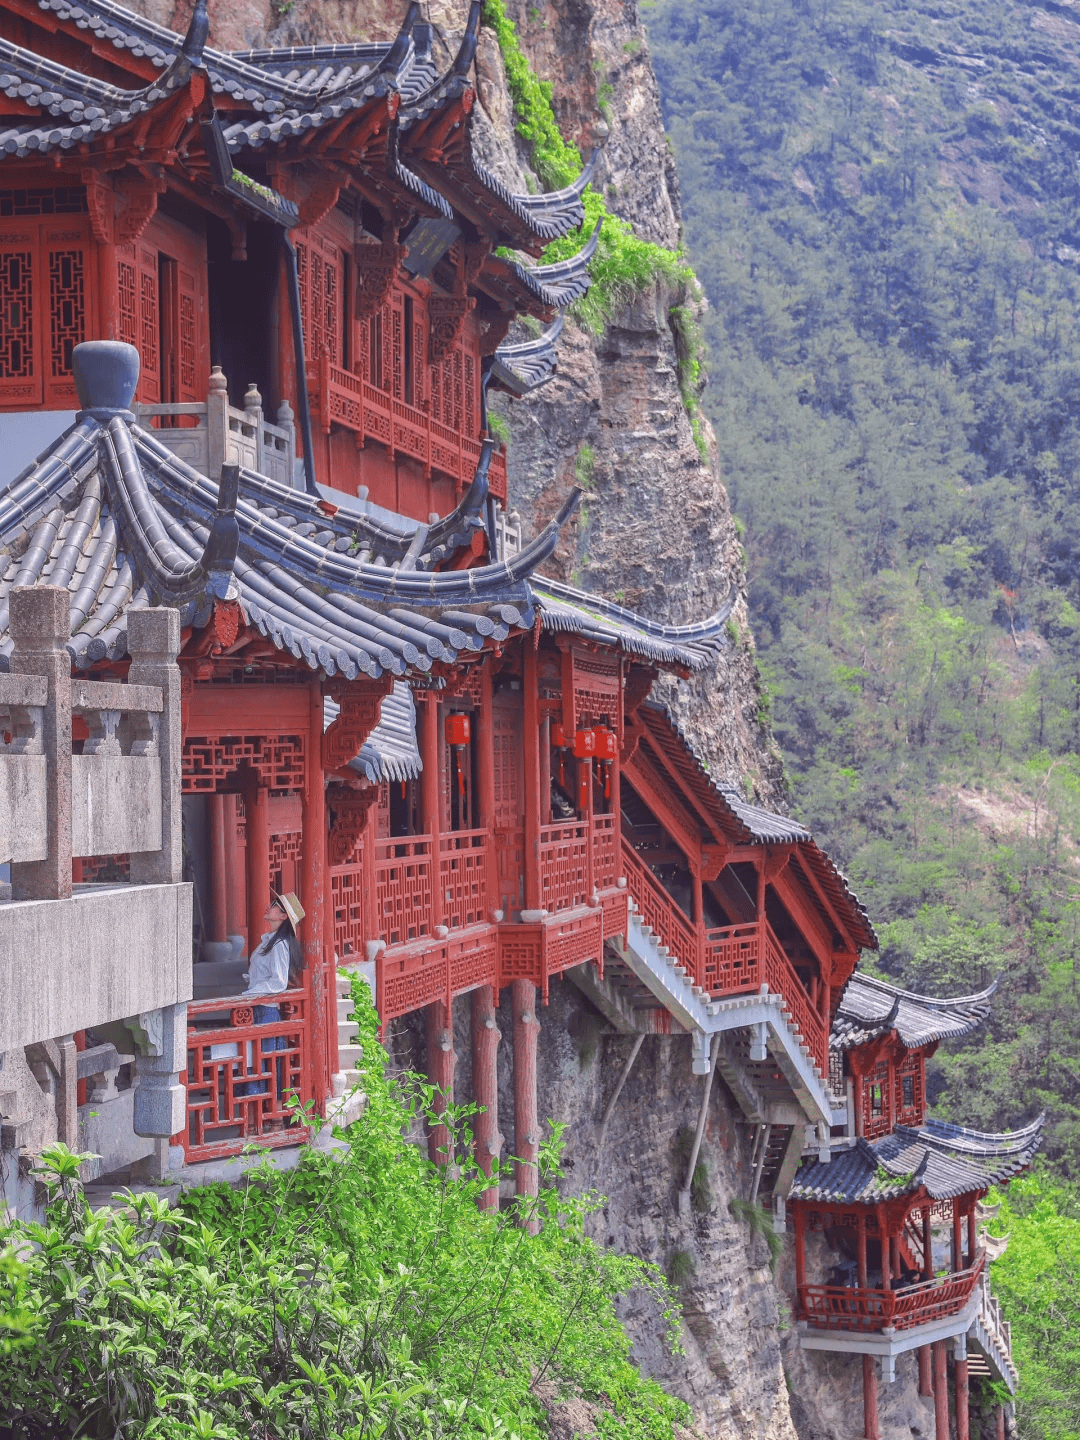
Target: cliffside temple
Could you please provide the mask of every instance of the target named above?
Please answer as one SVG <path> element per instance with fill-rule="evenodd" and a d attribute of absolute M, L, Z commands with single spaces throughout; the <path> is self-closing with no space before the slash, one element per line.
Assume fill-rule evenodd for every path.
<path fill-rule="evenodd" d="M 595 229 L 571 260 L 533 266 L 547 243 L 581 228 L 591 168 L 555 194 L 512 194 L 472 145 L 477 2 L 449 69 L 435 64 L 430 26 L 410 4 L 396 41 L 226 53 L 209 48 L 203 3 L 181 37 L 106 0 L 0 0 L 0 432 L 9 453 L 22 425 L 49 442 L 29 468 L 1 476 L 0 859 L 10 864 L 10 901 L 0 909 L 0 1106 L 3 1149 L 27 1161 L 51 1138 L 92 1134 L 104 1175 L 157 1179 L 260 1147 L 293 1147 L 307 1139 L 309 1112 L 346 1125 L 363 1107 L 344 970 L 364 971 L 383 1023 L 424 1011 L 430 1079 L 445 1098 L 455 1090 L 454 998 L 470 995 L 475 1161 L 489 1176 L 500 1153 L 497 1003 L 512 992 L 515 1191 L 534 1195 L 545 1098 L 537 1083 L 538 1006 L 567 978 L 618 1033 L 691 1037 L 696 1136 L 677 1199 L 686 1213 L 716 1071 L 753 1136 L 750 1199 L 794 1231 L 800 1344 L 861 1357 L 866 1440 L 878 1440 L 878 1368 L 891 1380 L 898 1354 L 918 1349 L 923 1393 L 935 1396 L 938 1440 L 949 1438 L 947 1345 L 952 1353 L 957 1437 L 966 1440 L 969 1373 L 1017 1386 L 1007 1333 L 989 1289 L 978 1202 L 1031 1163 L 1042 1122 L 1008 1137 L 963 1130 L 926 1117 L 925 1059 L 986 1018 L 993 991 L 944 1002 L 904 993 L 855 970 L 876 933 L 845 879 L 803 826 L 759 807 L 713 776 L 654 687 L 711 669 L 737 592 L 698 623 L 668 627 L 542 573 L 579 498 L 576 490 L 535 536 L 508 516 L 506 454 L 488 429 L 488 391 L 523 397 L 553 376 L 562 310 L 587 292 Z M 246 998 L 243 976 L 273 896 L 294 893 L 302 905 L 303 970 L 282 994 Z M 27 1212 L 37 1203 L 24 1166 L 4 1169 L 7 1203 Z M 447 1132 L 434 1127 L 430 1158 L 447 1163 Z M 539 323 L 534 338 L 507 341 L 521 316 Z"/>

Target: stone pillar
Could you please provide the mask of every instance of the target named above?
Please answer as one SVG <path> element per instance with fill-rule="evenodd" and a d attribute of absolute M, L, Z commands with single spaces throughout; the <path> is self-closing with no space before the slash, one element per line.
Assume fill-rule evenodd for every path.
<path fill-rule="evenodd" d="M 60 1055 L 60 1067 L 57 1079 L 57 1104 L 58 1138 L 72 1150 L 78 1149 L 78 1053 L 73 1034 L 60 1036 L 57 1042 Z"/>
<path fill-rule="evenodd" d="M 141 1136 L 167 1138 L 186 1131 L 186 1090 L 178 1078 L 179 1073 L 187 1070 L 187 1005 L 181 1003 L 142 1013 L 123 1022 L 133 1035 L 136 1050 L 133 1130 Z"/>
<path fill-rule="evenodd" d="M 880 1440 L 878 1412 L 878 1379 L 875 1358 L 869 1355 L 862 1355 L 863 1367 L 864 1435 L 866 1440 Z"/>
<path fill-rule="evenodd" d="M 47 859 L 15 863 L 10 867 L 13 899 L 58 899 L 72 896 L 71 774 L 71 660 L 65 647 L 70 635 L 70 596 L 67 588 L 41 585 L 13 587 L 9 599 L 10 628 L 13 644 L 9 670 L 14 674 L 45 676 L 47 684 L 47 699 L 43 714 L 41 741 L 46 763 Z"/>
<path fill-rule="evenodd" d="M 515 1186 L 518 1197 L 535 1197 L 539 1190 L 538 1160 L 539 1134 L 536 1061 L 539 1025 L 536 1015 L 536 985 L 529 980 L 517 979 L 512 982 L 512 997 L 514 1053 L 515 1150 L 516 1162 Z M 532 1220 L 528 1228 L 535 1232 L 538 1228 L 538 1221 Z"/>
<path fill-rule="evenodd" d="M 436 1088 L 432 1108 L 440 1115 L 454 1099 L 454 1079 L 456 1067 L 456 1054 L 454 1047 L 452 1007 L 443 999 L 429 1004 L 425 1009 L 428 1057 L 428 1080 Z M 433 1123 L 429 1136 L 429 1155 L 433 1163 L 442 1165 L 454 1160 L 450 1150 L 451 1138 L 448 1126 Z"/>
<path fill-rule="evenodd" d="M 495 990 L 490 986 L 481 986 L 471 992 L 473 1100 L 481 1109 L 474 1119 L 474 1155 L 477 1166 L 486 1176 L 491 1177 L 494 1162 L 499 1159 L 503 1141 L 498 1129 L 497 1053 L 501 1036 L 497 1026 Z M 482 1193 L 478 1204 L 482 1210 L 498 1209 L 498 1189 L 494 1186 Z"/>
<path fill-rule="evenodd" d="M 918 1348 L 918 1359 L 919 1373 L 918 1392 L 920 1396 L 929 1397 L 933 1395 L 932 1359 L 931 1346 L 925 1345 Z"/>
<path fill-rule="evenodd" d="M 131 660 L 127 683 L 157 686 L 162 690 L 163 708 L 158 721 L 157 749 L 161 762 L 162 849 L 156 853 L 133 854 L 130 858 L 131 879 L 137 883 L 179 883 L 182 878 L 182 769 L 181 675 L 176 659 L 180 646 L 179 612 L 172 607 L 128 611 L 128 650 Z"/>
<path fill-rule="evenodd" d="M 946 1349 L 945 1341 L 938 1341 L 933 1343 L 934 1373 L 935 1425 L 935 1440 L 950 1440 L 950 1431 L 947 1374 Z"/>
<path fill-rule="evenodd" d="M 966 1358 L 962 1359 L 958 1358 L 955 1362 L 956 1440 L 970 1440 L 969 1401 L 969 1383 L 968 1362 Z"/>

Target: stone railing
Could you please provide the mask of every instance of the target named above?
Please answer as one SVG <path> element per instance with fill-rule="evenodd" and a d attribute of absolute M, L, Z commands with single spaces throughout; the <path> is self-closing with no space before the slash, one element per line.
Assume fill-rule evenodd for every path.
<path fill-rule="evenodd" d="M 184 1093 L 177 1076 L 185 1063 L 185 1003 L 191 996 L 191 886 L 181 882 L 179 613 L 174 610 L 128 611 L 128 683 L 71 679 L 69 591 L 64 587 L 14 587 L 10 593 L 11 673 L 0 678 L 0 862 L 11 863 L 11 897 L 0 905 L 0 1053 L 13 1061 L 0 1072 L 0 1107 L 12 1142 L 17 1141 L 21 1051 L 41 1072 L 38 1081 L 55 1095 L 59 1137 L 74 1146 L 79 1142 L 75 1097 L 79 1075 L 74 1034 L 93 1028 L 119 1054 L 135 1055 L 134 1130 L 140 1136 L 169 1137 L 182 1126 Z M 73 858 L 127 854 L 131 884 L 73 885 Z M 82 717 L 88 735 L 79 754 L 73 753 L 72 716 Z"/>
<path fill-rule="evenodd" d="M 254 384 L 248 386 L 243 411 L 229 405 L 226 378 L 218 366 L 211 371 L 207 402 L 136 405 L 137 420 L 146 428 L 151 428 L 156 438 L 182 460 L 209 478 L 217 479 L 223 464 L 235 464 L 293 487 L 296 456 L 294 416 L 287 401 L 279 405 L 276 425 L 263 416 L 262 396 Z"/>

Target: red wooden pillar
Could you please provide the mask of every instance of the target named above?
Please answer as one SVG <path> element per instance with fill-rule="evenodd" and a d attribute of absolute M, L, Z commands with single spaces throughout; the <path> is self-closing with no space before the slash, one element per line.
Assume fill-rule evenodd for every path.
<path fill-rule="evenodd" d="M 477 792 L 480 812 L 478 826 L 487 830 L 487 867 L 488 909 L 498 909 L 500 904 L 498 857 L 494 836 L 495 816 L 494 731 L 492 676 L 490 663 L 484 662 L 480 672 L 480 701 L 479 732 L 477 748 Z"/>
<path fill-rule="evenodd" d="M 860 1211 L 858 1216 L 857 1235 L 857 1268 L 858 1288 L 863 1289 L 868 1288 L 866 1219 L 865 1214 Z"/>
<path fill-rule="evenodd" d="M 935 1440 L 950 1440 L 948 1392 L 945 1341 L 938 1341 L 933 1344 L 934 1360 L 935 1436 Z"/>
<path fill-rule="evenodd" d="M 421 787 L 422 832 L 431 838 L 431 927 L 443 922 L 442 888 L 440 882 L 440 859 L 439 848 L 441 831 L 439 750 L 440 746 L 439 721 L 439 707 L 435 694 L 429 693 L 423 706 L 421 726 L 421 754 L 422 764 Z"/>
<path fill-rule="evenodd" d="M 456 1067 L 456 1056 L 453 1043 L 453 1022 L 452 1009 L 443 999 L 426 1006 L 426 1019 L 428 1058 L 428 1080 L 436 1089 L 432 1107 L 439 1116 L 453 1101 L 454 1074 Z M 432 1124 L 429 1137 L 429 1155 L 434 1164 L 445 1164 L 453 1158 L 450 1153 L 450 1132 L 444 1124 Z"/>
<path fill-rule="evenodd" d="M 497 1052 L 501 1036 L 497 1026 L 495 992 L 493 986 L 480 986 L 471 995 L 473 1100 L 481 1108 L 474 1121 L 474 1157 L 480 1170 L 489 1178 L 501 1148 L 498 1123 Z M 498 1189 L 493 1187 L 482 1193 L 478 1204 L 482 1210 L 498 1209 Z"/>
<path fill-rule="evenodd" d="M 518 1197 L 535 1197 L 539 1191 L 538 1178 L 539 1129 L 536 1062 L 539 1023 L 536 1016 L 536 985 L 529 980 L 515 979 L 512 983 L 512 996 L 514 1055 L 515 1146 L 516 1163 L 515 1186 Z M 529 1228 L 535 1232 L 539 1223 L 531 1220 Z"/>
<path fill-rule="evenodd" d="M 268 790 L 256 783 L 248 788 L 245 798 L 247 821 L 247 845 L 246 849 L 248 934 L 249 955 L 256 947 L 263 933 L 263 918 L 268 908 L 270 899 L 269 870 L 269 813 Z"/>
<path fill-rule="evenodd" d="M 951 1268 L 954 1273 L 963 1270 L 962 1235 L 962 1219 L 958 1211 L 955 1199 L 953 1205 L 952 1230 L 952 1243 Z"/>
<path fill-rule="evenodd" d="M 970 1440 L 969 1401 L 969 1385 L 968 1362 L 966 1358 L 955 1360 L 956 1440 Z"/>
<path fill-rule="evenodd" d="M 976 1261 L 977 1239 L 977 1232 L 975 1202 L 973 1201 L 967 1215 L 968 1251 L 966 1264 L 968 1269 L 973 1267 Z"/>
<path fill-rule="evenodd" d="M 923 1244 L 924 1254 L 923 1274 L 925 1279 L 932 1279 L 934 1274 L 933 1259 L 932 1220 L 932 1207 L 926 1206 L 922 1213 Z"/>
<path fill-rule="evenodd" d="M 878 1414 L 878 1379 L 875 1358 L 869 1355 L 863 1355 L 864 1436 L 866 1440 L 880 1440 L 880 1434 Z"/>
<path fill-rule="evenodd" d="M 539 756 L 540 760 L 540 825 L 550 824 L 552 820 L 551 805 L 551 723 L 550 716 L 546 715 L 541 723 Z"/>
<path fill-rule="evenodd" d="M 1005 1411 L 1003 1405 L 997 1405 L 995 1413 L 995 1432 L 996 1440 L 1005 1440 L 1006 1433 L 1005 1422 Z"/>
<path fill-rule="evenodd" d="M 538 705 L 538 672 L 537 655 L 531 637 L 526 635 L 522 641 L 524 656 L 524 756 L 525 760 L 524 783 L 525 817 L 525 909 L 538 910 L 541 904 L 540 859 L 540 739 Z"/>
<path fill-rule="evenodd" d="M 332 965 L 327 947 L 326 892 L 327 816 L 322 758 L 323 702 L 320 683 L 314 682 L 309 685 L 309 744 L 302 803 L 302 849 L 301 900 L 306 912 L 301 931 L 310 1010 L 309 1030 L 316 1106 L 322 1114 L 330 1087 L 330 1075 L 338 1070 L 336 995 L 332 995 Z"/>
<path fill-rule="evenodd" d="M 228 890 L 226 824 L 226 795 L 216 792 L 209 795 L 210 846 L 210 940 L 217 942 L 225 941 L 228 933 L 227 898 Z"/>
<path fill-rule="evenodd" d="M 932 1359 L 930 1346 L 925 1345 L 918 1348 L 919 1381 L 918 1386 L 918 1392 L 920 1396 L 929 1397 L 933 1395 Z"/>

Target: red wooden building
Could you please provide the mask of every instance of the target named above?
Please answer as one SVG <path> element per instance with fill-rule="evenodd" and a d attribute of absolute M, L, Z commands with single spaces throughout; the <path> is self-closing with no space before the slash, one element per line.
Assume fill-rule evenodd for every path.
<path fill-rule="evenodd" d="M 947 1347 L 953 1354 L 956 1436 L 969 1440 L 969 1375 L 987 1376 L 1016 1391 L 1009 1333 L 990 1291 L 986 1249 L 978 1237 L 978 1206 L 992 1186 L 1005 1184 L 1029 1165 L 1041 1141 L 1042 1117 L 1013 1134 L 987 1134 L 948 1124 L 926 1115 L 926 1062 L 943 1040 L 960 1038 L 986 1019 L 997 983 L 978 995 L 941 1000 L 915 995 L 859 973 L 848 984 L 832 1025 L 833 1080 L 848 1090 L 851 1137 L 827 1165 L 808 1160 L 797 1173 L 788 1201 L 795 1234 L 796 1312 L 803 1348 L 862 1355 L 866 1440 L 879 1440 L 877 1363 L 893 1381 L 899 1355 L 918 1352 L 920 1393 L 934 1398 L 937 1440 L 950 1440 Z"/>

